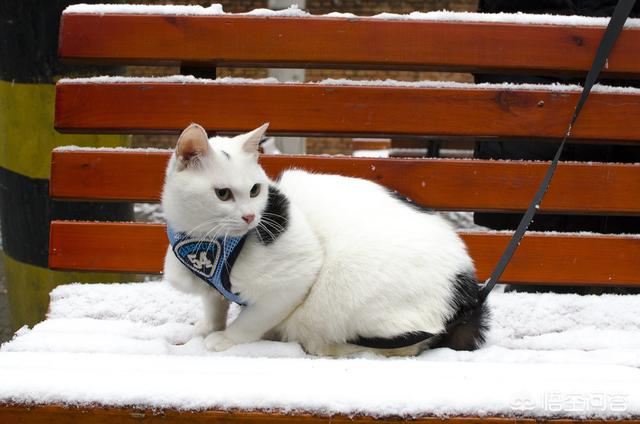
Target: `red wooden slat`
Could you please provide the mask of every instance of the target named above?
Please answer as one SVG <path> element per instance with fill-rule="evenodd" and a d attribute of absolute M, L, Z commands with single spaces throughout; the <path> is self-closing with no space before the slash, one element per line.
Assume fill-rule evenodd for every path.
<path fill-rule="evenodd" d="M 577 236 L 530 233 L 525 237 L 502 278 L 502 282 L 529 283 L 611 285 L 640 285 L 640 237 L 626 236 Z M 52 269 L 68 269 L 98 271 L 119 271 L 157 273 L 162 270 L 165 251 L 168 244 L 164 226 L 157 224 L 119 223 L 98 223 L 54 221 L 51 226 L 49 265 Z M 475 262 L 480 281 L 488 277 L 511 236 L 503 233 L 461 233 Z"/>
<path fill-rule="evenodd" d="M 153 152 L 138 150 L 123 151 L 85 150 L 52 151 L 50 187 L 50 194 L 52 198 L 70 199 L 115 200 L 148 201 L 157 202 L 160 198 L 164 181 L 164 174 L 170 154 L 169 152 Z"/>
<path fill-rule="evenodd" d="M 68 222 L 62 221 L 53 221 L 51 225 L 49 259 L 49 268 L 54 269 L 99 270 L 124 271 L 125 268 L 133 272 L 150 273 L 162 272 L 163 260 L 168 243 L 164 225 L 158 224 Z"/>
<path fill-rule="evenodd" d="M 256 66 L 323 67 L 478 70 L 532 72 L 545 74 L 587 72 L 604 28 L 542 25 L 456 22 L 392 21 L 369 19 L 303 18 L 243 16 L 89 15 L 69 14 L 62 17 L 59 50 L 61 58 L 121 64 L 136 63 L 183 63 L 213 65 L 238 64 Z M 621 35 L 610 57 L 608 66 L 604 73 L 640 75 L 640 29 L 625 29 Z M 376 48 L 361 48 L 364 44 Z"/>
<path fill-rule="evenodd" d="M 434 209 L 457 210 L 496 210 L 509 211 L 524 210 L 528 205 L 549 164 L 540 162 L 516 162 L 469 160 L 419 159 L 385 159 L 309 156 L 261 156 L 261 164 L 273 179 L 281 172 L 292 167 L 325 173 L 333 173 L 369 179 L 395 190 L 421 204 Z M 50 189 L 52 197 L 74 199 L 156 201 L 160 198 L 169 152 L 69 150 L 53 152 Z M 561 163 L 541 207 L 541 212 L 618 213 L 640 213 L 640 200 L 631 193 L 640 193 L 640 165 Z"/>
<path fill-rule="evenodd" d="M 453 89 L 376 86 L 345 86 L 314 84 L 282 84 L 120 83 L 106 84 L 65 82 L 57 84 L 55 128 L 68 132 L 178 132 L 192 122 L 196 122 L 213 131 L 237 132 L 255 128 L 264 122 L 270 122 L 270 133 L 278 134 L 448 135 L 477 136 L 561 137 L 565 131 L 579 94 L 534 90 L 515 91 L 499 89 Z M 640 95 L 600 93 L 593 92 L 572 132 L 574 139 L 609 139 L 621 141 L 640 141 Z"/>
<path fill-rule="evenodd" d="M 207 423 L 255 423 L 284 424 L 301 422 L 307 424 L 339 424 L 384 423 L 395 424 L 406 422 L 421 424 L 541 424 L 540 420 L 533 418 L 519 417 L 473 417 L 459 416 L 437 417 L 430 416 L 405 419 L 394 417 L 347 416 L 343 415 L 320 416 L 302 412 L 256 411 L 217 411 L 213 410 L 197 411 L 179 411 L 171 409 L 153 409 L 95 406 L 24 405 L 10 405 L 0 405 L 0 421 L 4 424 L 43 424 L 47 423 L 68 424 L 136 424 L 142 421 L 146 424 Z M 544 424 L 605 424 L 612 421 L 618 424 L 640 424 L 639 419 L 627 419 L 611 421 L 600 419 L 544 419 Z"/>

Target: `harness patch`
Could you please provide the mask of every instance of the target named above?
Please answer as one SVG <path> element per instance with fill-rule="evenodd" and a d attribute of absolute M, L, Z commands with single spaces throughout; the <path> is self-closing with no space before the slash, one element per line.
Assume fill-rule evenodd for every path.
<path fill-rule="evenodd" d="M 178 258 L 186 258 L 189 263 L 185 264 L 195 273 L 204 278 L 209 278 L 214 275 L 215 270 L 221 255 L 222 246 L 218 240 L 200 240 L 186 239 L 176 244 L 173 248 L 174 252 Z"/>
<path fill-rule="evenodd" d="M 241 299 L 238 293 L 232 292 L 230 277 L 231 270 L 245 242 L 246 236 L 238 237 L 227 237 L 215 239 L 200 239 L 191 237 L 184 233 L 176 233 L 167 225 L 167 234 L 176 258 L 195 275 L 214 288 L 228 300 L 243 305 L 248 304 Z"/>

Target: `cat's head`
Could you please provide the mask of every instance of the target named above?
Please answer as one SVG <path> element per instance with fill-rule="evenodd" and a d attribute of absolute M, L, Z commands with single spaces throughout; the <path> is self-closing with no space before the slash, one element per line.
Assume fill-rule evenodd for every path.
<path fill-rule="evenodd" d="M 268 126 L 267 124 L 247 133 L 232 137 L 214 137 L 209 139 L 204 129 L 200 125 L 192 124 L 181 133 L 167 169 L 162 199 L 163 208 L 167 221 L 175 231 L 190 232 L 195 235 L 211 237 L 232 236 L 241 236 L 256 227 L 267 204 L 269 179 L 258 162 L 258 145 Z"/>

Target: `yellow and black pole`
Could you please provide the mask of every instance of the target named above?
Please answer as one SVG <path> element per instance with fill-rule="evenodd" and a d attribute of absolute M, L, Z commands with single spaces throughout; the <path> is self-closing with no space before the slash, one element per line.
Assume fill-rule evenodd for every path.
<path fill-rule="evenodd" d="M 52 201 L 48 196 L 51 150 L 59 145 L 104 146 L 125 146 L 129 138 L 121 136 L 60 135 L 53 129 L 55 88 L 54 81 L 59 75 L 77 71 L 62 66 L 57 58 L 58 27 L 62 10 L 73 1 L 48 0 L 11 0 L 0 2 L 0 218 L 5 273 L 8 291 L 12 325 L 15 330 L 25 324 L 34 324 L 43 318 L 48 305 L 48 292 L 58 284 L 75 281 L 115 281 L 116 275 L 56 272 L 47 269 L 49 226 L 51 219 L 80 219 L 97 220 L 131 218 L 131 205 L 120 203 L 88 203 Z"/>

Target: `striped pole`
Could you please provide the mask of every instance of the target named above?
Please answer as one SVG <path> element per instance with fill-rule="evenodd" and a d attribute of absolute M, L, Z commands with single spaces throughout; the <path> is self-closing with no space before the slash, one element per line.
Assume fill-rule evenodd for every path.
<path fill-rule="evenodd" d="M 54 104 L 54 82 L 61 74 L 68 75 L 79 70 L 62 65 L 57 58 L 58 26 L 62 10 L 74 1 L 46 0 L 20 0 L 0 3 L 0 49 L 3 53 L 0 59 L 0 217 L 3 245 L 3 253 L 12 325 L 15 330 L 25 324 L 32 325 L 43 318 L 48 306 L 50 290 L 58 284 L 72 282 L 116 281 L 124 277 L 112 274 L 67 273 L 47 270 L 48 256 L 49 224 L 52 219 L 82 219 L 95 220 L 132 219 L 131 205 L 123 203 L 107 204 L 53 201 L 48 197 L 51 151 L 54 147 L 64 145 L 95 146 L 125 146 L 129 137 L 115 136 L 60 135 L 53 128 Z"/>

